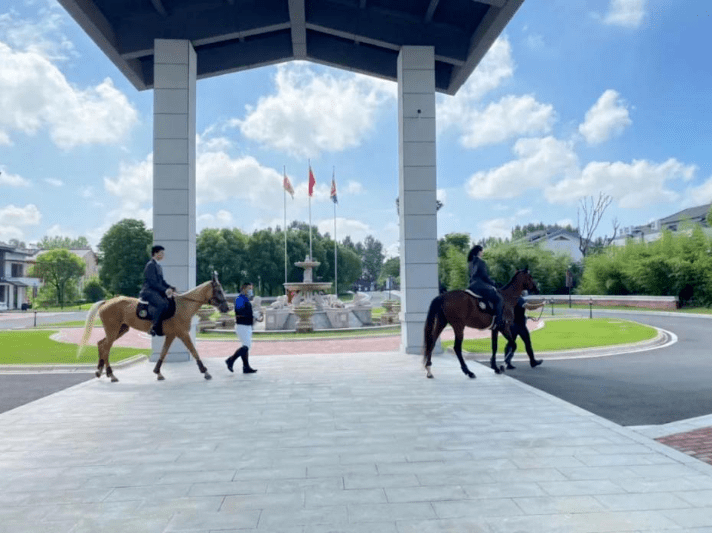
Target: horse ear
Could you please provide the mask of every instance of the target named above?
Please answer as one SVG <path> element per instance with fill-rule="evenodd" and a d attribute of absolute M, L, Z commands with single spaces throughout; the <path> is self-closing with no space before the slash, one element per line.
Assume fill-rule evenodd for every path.
<path fill-rule="evenodd" d="M 213 274 L 212 279 L 217 282 L 218 280 L 218 275 L 217 271 L 214 271 Z"/>

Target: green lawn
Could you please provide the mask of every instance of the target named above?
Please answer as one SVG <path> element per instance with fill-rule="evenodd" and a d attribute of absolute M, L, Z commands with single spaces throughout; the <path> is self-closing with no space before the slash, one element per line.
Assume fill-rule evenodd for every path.
<path fill-rule="evenodd" d="M 673 310 L 662 310 L 654 308 L 627 306 L 616 305 L 618 306 L 598 305 L 594 303 L 593 308 L 594 314 L 597 309 L 606 310 L 646 311 L 657 311 L 685 313 L 712 314 L 712 308 L 702 307 L 685 307 Z M 554 314 L 561 313 L 569 309 L 568 303 L 554 303 Z M 589 304 L 572 304 L 571 309 L 584 310 L 589 310 Z M 551 315 L 551 303 L 545 305 L 544 316 Z M 537 317 L 540 311 L 536 310 Z M 530 315 L 535 313 L 533 310 Z"/>
<path fill-rule="evenodd" d="M 53 330 L 38 330 L 18 331 L 0 331 L 0 364 L 96 364 L 98 360 L 98 351 L 96 345 L 87 345 L 84 350 L 81 359 L 76 358 L 77 348 L 76 344 L 62 343 L 51 340 L 50 336 L 57 332 Z M 111 362 L 117 362 L 141 354 L 150 355 L 150 349 L 142 349 L 114 347 L 111 351 Z"/>
<path fill-rule="evenodd" d="M 547 320 L 545 327 L 531 333 L 532 343 L 535 351 L 551 351 L 598 347 L 631 343 L 651 339 L 657 335 L 657 331 L 653 328 L 636 322 L 619 319 L 605 318 L 595 319 L 575 319 Z M 491 342 L 489 338 L 476 340 L 464 340 L 463 345 L 463 351 L 477 353 L 486 353 L 491 354 Z M 443 341 L 443 347 L 452 347 L 455 341 Z M 506 342 L 501 336 L 499 345 L 503 347 Z M 522 346 L 521 339 L 517 345 Z"/>

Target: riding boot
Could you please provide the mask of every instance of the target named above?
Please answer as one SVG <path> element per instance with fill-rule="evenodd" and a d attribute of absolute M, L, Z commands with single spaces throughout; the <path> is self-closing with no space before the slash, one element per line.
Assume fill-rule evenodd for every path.
<path fill-rule="evenodd" d="M 496 325 L 497 329 L 501 331 L 505 329 L 505 324 L 503 316 L 503 302 L 501 298 L 496 301 L 495 305 L 496 313 Z"/>
<path fill-rule="evenodd" d="M 242 356 L 243 364 L 243 372 L 244 374 L 248 374 L 257 372 L 257 370 L 250 367 L 248 359 L 249 351 L 250 350 L 246 347 L 245 346 L 245 350 Z"/>
<path fill-rule="evenodd" d="M 164 335 L 162 329 L 162 323 L 160 320 L 156 320 L 155 322 L 154 320 L 152 327 L 149 332 L 152 336 L 162 336 Z"/>
<path fill-rule="evenodd" d="M 236 350 L 234 354 L 225 360 L 227 367 L 230 372 L 234 372 L 233 370 L 233 366 L 236 360 L 242 356 L 243 350 L 246 347 L 241 347 Z"/>

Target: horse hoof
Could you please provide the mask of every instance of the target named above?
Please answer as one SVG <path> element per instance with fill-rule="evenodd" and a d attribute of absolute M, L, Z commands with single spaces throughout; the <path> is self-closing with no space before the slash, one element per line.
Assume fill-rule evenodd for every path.
<path fill-rule="evenodd" d="M 157 380 L 161 381 L 166 379 L 164 377 L 164 376 L 160 374 L 157 374 Z"/>
<path fill-rule="evenodd" d="M 111 378 L 111 382 L 116 382 L 120 381 L 116 377 L 112 375 Z"/>
<path fill-rule="evenodd" d="M 429 374 L 425 376 L 429 379 L 433 379 L 434 378 L 432 374 Z"/>
<path fill-rule="evenodd" d="M 471 379 L 477 378 L 476 377 L 475 373 L 469 372 L 467 376 Z"/>
<path fill-rule="evenodd" d="M 207 380 L 210 380 L 212 378 L 210 374 L 206 371 L 204 374 L 204 378 Z"/>
<path fill-rule="evenodd" d="M 101 377 L 101 373 L 98 371 L 96 371 L 95 374 L 96 377 L 99 378 Z"/>
<path fill-rule="evenodd" d="M 532 362 L 530 362 L 531 367 L 533 368 L 543 363 L 543 360 L 535 360 Z"/>

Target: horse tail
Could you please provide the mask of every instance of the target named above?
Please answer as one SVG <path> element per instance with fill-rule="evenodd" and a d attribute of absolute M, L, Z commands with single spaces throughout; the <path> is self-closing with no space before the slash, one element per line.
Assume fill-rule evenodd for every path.
<path fill-rule="evenodd" d="M 433 299 L 429 308 L 425 323 L 424 332 L 424 351 L 423 364 L 427 363 L 428 357 L 434 348 L 437 338 L 434 334 L 437 324 L 440 323 L 443 327 L 447 322 L 443 308 L 443 296 L 439 295 Z"/>
<path fill-rule="evenodd" d="M 89 310 L 85 324 L 84 332 L 80 343 L 78 347 L 77 355 L 77 359 L 79 359 L 84 348 L 89 338 L 94 325 L 97 313 L 100 307 L 107 301 L 102 300 L 95 303 Z"/>

